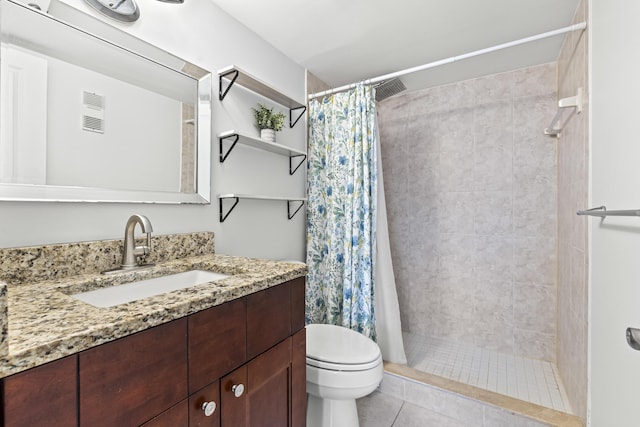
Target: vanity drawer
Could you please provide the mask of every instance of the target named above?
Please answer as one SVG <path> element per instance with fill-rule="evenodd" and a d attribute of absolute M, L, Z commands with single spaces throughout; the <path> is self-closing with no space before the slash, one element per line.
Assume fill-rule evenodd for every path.
<path fill-rule="evenodd" d="M 245 299 L 243 298 L 217 306 L 202 311 L 189 316 L 188 332 L 189 336 L 188 344 L 189 364 L 189 392 L 192 393 L 211 383 L 246 362 L 246 306 Z"/>
<path fill-rule="evenodd" d="M 270 348 L 291 335 L 291 292 L 290 287 L 292 282 L 285 283 L 247 296 L 247 359 L 251 359 Z"/>
<path fill-rule="evenodd" d="M 79 357 L 79 392 L 80 426 L 112 426 L 116 427 L 137 426 L 151 419 L 177 403 L 187 398 L 187 319 L 182 318 L 82 352 Z"/>
<path fill-rule="evenodd" d="M 77 354 L 11 376 L 2 380 L 2 425 L 6 427 L 33 426 L 43 425 L 43 419 L 48 426 L 77 426 Z"/>

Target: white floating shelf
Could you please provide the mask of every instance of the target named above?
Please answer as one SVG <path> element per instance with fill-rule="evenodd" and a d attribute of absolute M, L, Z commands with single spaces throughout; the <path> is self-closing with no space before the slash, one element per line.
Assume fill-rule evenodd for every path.
<path fill-rule="evenodd" d="M 245 199 L 269 200 L 286 201 L 306 201 L 306 198 L 294 197 L 277 197 L 256 195 L 233 193 L 229 193 L 227 194 L 222 194 L 218 195 L 219 200 L 220 199 L 234 198 Z"/>
<path fill-rule="evenodd" d="M 219 219 L 222 224 L 237 205 L 240 199 L 248 199 L 274 201 L 286 201 L 287 205 L 288 219 L 292 219 L 303 206 L 307 199 L 298 197 L 279 197 L 256 195 L 233 193 L 229 193 L 225 194 L 220 194 L 217 196 L 219 200 Z M 223 208 L 223 201 L 228 199 L 232 199 L 236 201 L 232 205 L 225 214 Z M 292 203 L 296 202 L 300 203 L 292 212 Z"/>
<path fill-rule="evenodd" d="M 220 139 L 230 138 L 236 135 L 238 136 L 238 143 L 285 156 L 306 156 L 306 153 L 277 143 L 263 140 L 257 137 L 247 135 L 236 131 L 232 129 L 232 130 L 223 131 L 216 136 Z"/>
<path fill-rule="evenodd" d="M 230 88 L 232 83 L 231 82 L 225 91 L 222 87 L 222 78 L 230 82 L 234 80 L 235 75 L 235 83 L 241 86 L 291 109 L 295 109 L 305 107 L 305 104 L 291 98 L 259 79 L 253 76 L 235 65 L 231 65 L 218 71 L 220 82 L 220 95 L 219 99 L 223 100 L 226 94 Z"/>

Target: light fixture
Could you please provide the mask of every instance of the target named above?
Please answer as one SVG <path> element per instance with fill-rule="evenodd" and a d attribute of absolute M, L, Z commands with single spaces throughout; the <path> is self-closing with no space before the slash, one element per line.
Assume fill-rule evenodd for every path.
<path fill-rule="evenodd" d="M 134 22 L 139 18 L 140 14 L 139 9 L 135 1 L 136 0 L 85 0 L 90 6 L 108 17 L 119 21 L 128 22 Z"/>

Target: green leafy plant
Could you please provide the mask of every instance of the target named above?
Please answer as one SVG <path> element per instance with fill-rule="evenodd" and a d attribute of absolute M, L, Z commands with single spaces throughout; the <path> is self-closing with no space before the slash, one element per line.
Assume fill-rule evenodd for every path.
<path fill-rule="evenodd" d="M 285 114 L 281 112 L 275 113 L 273 112 L 273 108 L 267 108 L 263 103 L 258 103 L 258 108 L 251 108 L 253 112 L 257 127 L 260 129 L 272 129 L 276 131 L 280 131 L 284 124 L 285 118 Z"/>

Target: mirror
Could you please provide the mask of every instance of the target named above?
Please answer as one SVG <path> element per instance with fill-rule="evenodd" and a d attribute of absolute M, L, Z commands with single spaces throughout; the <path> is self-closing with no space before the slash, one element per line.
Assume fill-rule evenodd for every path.
<path fill-rule="evenodd" d="M 0 49 L 0 200 L 172 203 L 210 203 L 211 111 L 212 78 L 211 73 L 176 57 L 101 21 L 56 1 L 56 17 L 10 0 L 0 0 Z"/>

